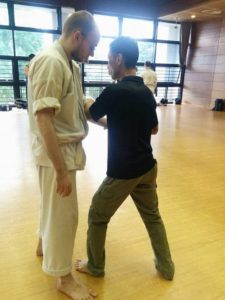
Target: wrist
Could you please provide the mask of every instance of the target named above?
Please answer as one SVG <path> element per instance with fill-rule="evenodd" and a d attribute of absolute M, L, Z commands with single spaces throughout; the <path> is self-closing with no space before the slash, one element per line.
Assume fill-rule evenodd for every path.
<path fill-rule="evenodd" d="M 68 175 L 68 171 L 65 167 L 65 169 L 56 169 L 56 176 L 57 180 L 62 179 Z"/>

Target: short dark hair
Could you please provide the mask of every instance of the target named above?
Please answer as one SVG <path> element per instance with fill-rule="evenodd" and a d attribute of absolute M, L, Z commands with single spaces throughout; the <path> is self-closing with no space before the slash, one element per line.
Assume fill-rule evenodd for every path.
<path fill-rule="evenodd" d="M 149 68 L 154 69 L 154 65 L 149 61 L 147 61 L 143 64 L 147 67 L 151 67 Z"/>
<path fill-rule="evenodd" d="M 31 53 L 28 57 L 29 61 L 35 57 L 35 54 Z"/>
<path fill-rule="evenodd" d="M 67 37 L 73 32 L 78 29 L 79 29 L 86 35 L 90 33 L 91 31 L 98 30 L 97 26 L 94 19 L 93 15 L 87 11 L 83 10 L 79 11 L 77 11 L 70 15 L 66 20 L 63 27 L 63 31 L 62 32 L 65 37 Z"/>
<path fill-rule="evenodd" d="M 138 60 L 139 55 L 139 51 L 137 42 L 133 39 L 129 37 L 121 36 L 120 36 L 110 43 L 110 52 L 113 54 L 122 54 L 124 61 L 125 66 L 128 68 L 135 68 Z"/>

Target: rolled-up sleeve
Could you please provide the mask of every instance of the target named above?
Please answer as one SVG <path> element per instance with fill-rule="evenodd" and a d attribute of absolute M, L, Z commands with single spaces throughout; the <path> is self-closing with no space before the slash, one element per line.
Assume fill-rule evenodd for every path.
<path fill-rule="evenodd" d="M 37 60 L 32 67 L 31 82 L 32 86 L 33 110 L 33 114 L 35 114 L 39 111 L 46 108 L 54 108 L 57 114 L 61 109 L 61 105 L 60 101 L 62 92 L 63 76 L 61 65 L 59 61 L 55 58 L 50 56 L 45 56 Z"/>

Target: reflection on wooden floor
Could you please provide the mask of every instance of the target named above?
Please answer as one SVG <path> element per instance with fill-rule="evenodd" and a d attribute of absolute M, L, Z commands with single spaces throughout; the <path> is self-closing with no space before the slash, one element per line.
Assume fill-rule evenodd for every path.
<path fill-rule="evenodd" d="M 152 138 L 155 156 L 159 164 L 158 191 L 161 211 L 167 230 L 172 253 L 176 266 L 176 275 L 173 282 L 166 282 L 158 276 L 153 265 L 153 255 L 144 226 L 131 200 L 129 197 L 112 219 L 108 231 L 106 250 L 107 254 L 106 277 L 102 279 L 91 278 L 78 273 L 81 279 L 97 290 L 99 300 L 204 300 L 225 299 L 225 113 L 211 111 L 187 105 L 177 106 L 157 107 L 160 123 L 160 133 Z M 1 300 L 38 300 L 69 299 L 55 290 L 55 279 L 44 274 L 41 270 L 41 260 L 35 257 L 37 219 L 39 198 L 38 184 L 29 145 L 29 131 L 26 111 L 15 110 L 11 112 L 0 112 L 0 186 L 1 190 L 0 205 L 0 296 Z M 85 257 L 85 245 L 87 225 L 87 213 L 93 194 L 104 177 L 106 165 L 106 131 L 91 124 L 90 133 L 84 144 L 88 158 L 86 170 L 78 174 L 78 193 L 80 212 L 79 227 L 73 257 Z"/>

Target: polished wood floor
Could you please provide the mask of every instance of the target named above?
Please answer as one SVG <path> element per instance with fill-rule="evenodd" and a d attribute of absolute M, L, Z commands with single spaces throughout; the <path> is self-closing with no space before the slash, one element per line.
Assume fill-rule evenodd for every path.
<path fill-rule="evenodd" d="M 78 274 L 79 278 L 97 290 L 98 300 L 206 300 L 225 299 L 225 113 L 211 111 L 190 105 L 157 107 L 160 123 L 160 130 L 158 135 L 152 138 L 154 153 L 159 162 L 158 190 L 161 212 L 166 226 L 171 249 L 176 266 L 176 274 L 173 282 L 166 282 L 158 276 L 153 265 L 153 255 L 145 229 L 131 200 L 129 197 L 113 218 L 109 226 L 106 247 L 107 254 L 106 277 L 102 279 L 91 278 L 82 274 Z M 17 110 L 10 112 L 0 112 L 0 187 L 1 191 L 0 200 L 0 300 L 67 300 L 67 297 L 57 292 L 55 288 L 55 279 L 44 274 L 41 269 L 41 260 L 35 256 L 37 219 L 39 202 L 39 194 L 35 168 L 32 159 L 27 115 L 26 111 Z M 78 230 L 74 252 L 74 258 L 85 257 L 85 245 L 87 225 L 87 215 L 92 196 L 104 177 L 106 164 L 106 131 L 92 124 L 85 146 L 88 160 L 86 170 L 78 173 L 78 192 L 80 213 Z"/>

